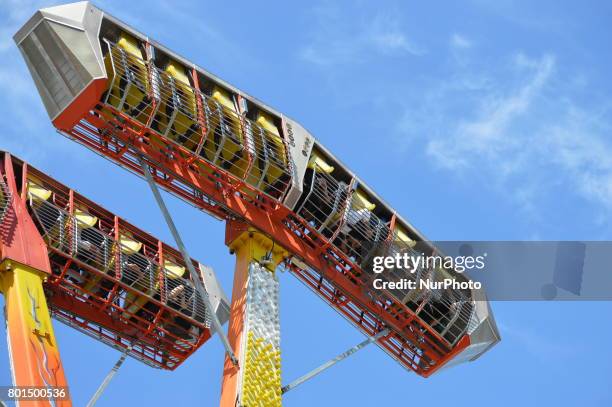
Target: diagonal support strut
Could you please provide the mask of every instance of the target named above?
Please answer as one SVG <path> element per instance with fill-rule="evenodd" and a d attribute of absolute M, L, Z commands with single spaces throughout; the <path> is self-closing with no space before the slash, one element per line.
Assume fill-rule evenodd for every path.
<path fill-rule="evenodd" d="M 94 406 L 107 387 L 126 359 L 128 354 L 131 350 L 131 346 L 128 346 L 107 375 L 88 403 L 86 407 L 94 407 Z"/>
<path fill-rule="evenodd" d="M 196 288 L 201 294 L 207 308 L 210 312 L 211 320 L 214 330 L 219 336 L 222 342 L 228 356 L 234 365 L 238 366 L 238 361 L 230 345 L 227 337 L 223 331 L 221 324 L 213 308 L 209 298 L 197 273 L 194 268 L 189 255 L 171 216 L 169 212 L 147 165 L 141 156 L 139 161 L 146 179 L 175 241 L 182 255 L 184 261 L 189 271 Z"/>
<path fill-rule="evenodd" d="M 366 346 L 389 334 L 389 329 L 384 329 L 375 335 L 367 338 L 367 339 L 332 359 L 328 361 L 292 382 L 282 388 L 282 393 L 284 394 L 317 375 L 360 350 Z"/>

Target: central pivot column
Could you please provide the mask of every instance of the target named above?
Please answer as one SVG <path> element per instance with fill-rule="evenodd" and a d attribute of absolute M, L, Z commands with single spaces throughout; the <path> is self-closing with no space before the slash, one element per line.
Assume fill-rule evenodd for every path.
<path fill-rule="evenodd" d="M 69 398 L 67 384 L 42 282 L 51 274 L 51 269 L 46 245 L 28 212 L 26 205 L 26 188 L 22 186 L 21 195 L 16 184 L 16 179 L 10 155 L 4 154 L 3 161 L 0 165 L 0 203 L 3 207 L 0 211 L 0 291 L 4 296 L 8 353 L 10 360 L 13 386 L 34 386 L 48 389 L 52 393 L 59 392 L 56 399 L 42 399 L 31 401 L 18 401 L 16 406 L 57 407 L 68 407 L 72 405 Z M 24 179 L 28 170 L 25 165 L 22 169 Z M 61 386 L 66 393 L 62 394 L 60 389 L 52 390 Z"/>
<path fill-rule="evenodd" d="M 230 249 L 236 256 L 236 260 L 228 334 L 230 345 L 238 359 L 238 366 L 234 365 L 227 356 L 225 360 L 220 407 L 281 406 L 280 329 L 278 298 L 279 284 L 275 271 L 279 263 L 289 254 L 260 232 L 241 223 L 227 222 L 226 242 Z"/>
<path fill-rule="evenodd" d="M 42 399 L 34 401 L 22 402 L 17 405 L 40 406 L 70 406 L 67 385 L 59 353 L 43 288 L 43 283 L 46 273 L 6 259 L 0 266 L 0 291 L 4 294 L 8 351 L 10 359 L 14 385 L 21 386 L 36 386 L 50 389 L 60 387 L 64 388 L 65 394 L 55 401 Z"/>

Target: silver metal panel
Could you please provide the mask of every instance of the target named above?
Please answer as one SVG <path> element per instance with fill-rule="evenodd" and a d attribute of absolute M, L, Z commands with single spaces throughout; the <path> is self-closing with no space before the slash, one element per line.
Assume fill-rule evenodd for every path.
<path fill-rule="evenodd" d="M 303 180 L 315 139 L 308 131 L 298 123 L 282 115 L 282 124 L 283 130 L 293 163 L 292 185 L 285 199 L 285 205 L 293 210 L 302 193 Z"/>
<path fill-rule="evenodd" d="M 215 312 L 220 323 L 223 324 L 229 320 L 230 311 L 230 307 L 228 299 L 224 291 L 219 283 L 213 270 L 209 267 L 199 263 L 199 269 L 214 312 Z"/>
<path fill-rule="evenodd" d="M 49 115 L 53 121 L 94 79 L 106 77 L 98 35 L 102 18 L 102 12 L 87 2 L 79 2 L 66 5 L 41 9 L 15 34 L 14 39 L 22 53 Z"/>
<path fill-rule="evenodd" d="M 103 18 L 133 36 L 147 42 L 173 59 L 188 67 L 193 67 L 205 77 L 253 103 L 261 109 L 279 117 L 282 122 L 282 128 L 293 162 L 292 185 L 285 198 L 285 204 L 293 209 L 302 192 L 303 180 L 315 139 L 304 127 L 253 97 L 238 89 L 146 36 L 116 18 L 109 15 L 87 2 L 80 2 L 40 10 L 18 31 L 14 38 L 24 56 L 50 117 L 54 119 L 93 79 L 106 77 L 99 37 L 100 28 Z M 486 299 L 474 295 L 476 307 L 471 320 L 469 333 L 472 344 L 446 366 L 477 358 L 501 339 Z M 215 311 L 222 321 L 228 320 L 229 310 L 227 298 L 211 272 L 212 280 L 206 281 L 207 272 L 202 272 L 208 289 L 213 300 L 215 287 L 218 287 L 218 300 Z M 355 176 L 360 186 L 391 213 L 396 212 L 359 178 Z M 317 147 L 333 160 L 332 165 L 342 168 L 343 172 L 354 175 L 345 165 L 317 141 Z M 428 240 L 412 225 L 397 213 L 397 221 L 404 226 L 419 240 Z M 37 30 L 44 31 L 49 35 L 35 35 Z"/>
<path fill-rule="evenodd" d="M 475 305 L 468 333 L 469 333 L 471 344 L 475 345 L 480 343 L 483 347 L 479 352 L 475 352 L 469 360 L 471 361 L 476 359 L 502 339 L 494 319 L 490 305 L 483 291 L 481 290 L 472 290 Z M 477 323 L 475 326 L 473 322 Z"/>
<path fill-rule="evenodd" d="M 472 290 L 475 305 L 473 314 L 469 323 L 468 333 L 470 338 L 470 345 L 446 364 L 443 369 L 467 362 L 476 360 L 490 349 L 501 340 L 501 338 L 491 310 L 490 305 L 484 293 L 480 290 Z"/>

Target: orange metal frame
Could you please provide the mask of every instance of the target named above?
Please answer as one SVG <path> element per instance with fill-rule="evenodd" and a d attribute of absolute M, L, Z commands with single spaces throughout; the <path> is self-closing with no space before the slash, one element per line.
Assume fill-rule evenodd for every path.
<path fill-rule="evenodd" d="M 46 246 L 27 210 L 25 203 L 19 196 L 10 155 L 4 154 L 1 171 L 4 195 L 7 200 L 7 207 L 0 225 L 0 286 L 5 296 L 7 338 L 14 386 L 62 387 L 67 388 L 67 383 L 53 330 L 42 284 L 51 272 Z M 50 400 L 38 400 L 26 403 L 37 406 L 52 406 Z M 57 400 L 55 405 L 67 407 L 71 405 L 70 400 Z"/>
<path fill-rule="evenodd" d="M 235 366 L 226 354 L 225 358 L 220 407 L 234 407 L 239 400 L 240 388 L 239 377 L 241 371 L 249 361 L 242 359 L 245 330 L 245 314 L 247 306 L 247 293 L 249 277 L 249 267 L 251 263 L 260 261 L 263 256 L 270 255 L 270 263 L 265 267 L 272 272 L 280 262 L 285 258 L 287 253 L 279 247 L 275 247 L 275 243 L 243 223 L 234 223 L 228 236 L 230 240 L 226 242 L 236 257 L 228 332 L 228 338 L 231 346 L 239 361 L 239 365 Z"/>
<path fill-rule="evenodd" d="M 143 243 L 143 249 L 162 266 L 167 256 L 180 263 L 181 256 L 178 251 L 155 238 L 22 161 L 5 153 L 3 157 L 7 185 L 20 212 L 18 217 L 27 228 L 20 250 L 29 250 L 29 264 L 48 273 L 44 288 L 54 317 L 118 349 L 125 350 L 130 346 L 130 354 L 153 366 L 173 370 L 211 337 L 211 332 L 204 324 L 182 314 L 164 304 L 165 298 L 148 297 L 147 300 L 158 307 L 156 312 L 131 313 L 117 301 L 119 293 L 132 292 L 133 288 L 121 281 L 121 271 L 118 260 L 114 262 L 114 273 L 104 272 L 78 259 L 72 254 L 51 245 L 46 244 L 29 215 L 27 201 L 27 180 L 30 175 L 52 192 L 50 202 L 72 214 L 76 207 L 83 208 L 98 218 L 98 226 L 118 240 L 120 233 L 129 233 L 137 240 Z M 182 340 L 164 328 L 164 324 L 177 316 L 200 328 L 200 334 L 195 343 Z M 86 271 L 100 282 L 90 289 L 71 280 L 67 272 L 74 266 Z M 2 230 L 10 229 L 11 211 L 2 223 Z M 108 287 L 106 295 L 102 295 L 97 288 L 103 283 Z M 3 247 L 3 257 L 16 256 Z M 164 282 L 160 274 L 160 288 Z M 129 318 L 120 316 L 128 314 Z"/>
<path fill-rule="evenodd" d="M 241 367 L 244 365 L 244 361 L 240 360 L 242 340 L 244 333 L 244 316 L 246 308 L 246 299 L 248 276 L 248 267 L 251 260 L 248 256 L 236 256 L 231 302 L 230 315 L 228 326 L 228 338 L 230 345 L 239 361 L 239 366 L 233 364 L 229 357 L 226 356 L 224 361 L 223 376 L 220 403 L 220 407 L 233 407 L 237 405 L 239 389 L 238 379 Z"/>
<path fill-rule="evenodd" d="M 227 243 L 231 242 L 236 224 L 246 224 L 256 228 L 307 264 L 311 268 L 305 271 L 286 261 L 286 267 L 337 310 L 368 335 L 374 335 L 386 328 L 391 328 L 391 333 L 378 341 L 379 345 L 406 367 L 426 377 L 435 372 L 457 353 L 469 345 L 469 336 L 465 336 L 452 347 L 436 332 L 421 321 L 412 311 L 390 294 L 383 292 L 365 292 L 361 280 L 362 270 L 306 222 L 281 203 L 225 171 L 213 165 L 171 140 L 165 139 L 160 142 L 154 131 L 132 119 L 112 106 L 98 103 L 93 110 L 87 110 L 77 103 L 72 103 L 63 114 L 72 117 L 80 116 L 81 120 L 72 127 L 58 127 L 61 133 L 110 159 L 130 171 L 143 175 L 138 159 L 142 157 L 153 170 L 153 178 L 160 186 L 197 207 L 227 221 Z"/>

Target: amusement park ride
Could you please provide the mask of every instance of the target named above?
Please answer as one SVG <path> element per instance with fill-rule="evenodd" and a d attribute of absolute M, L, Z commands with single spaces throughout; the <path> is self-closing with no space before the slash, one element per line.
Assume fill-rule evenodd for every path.
<path fill-rule="evenodd" d="M 416 252 L 434 253 L 437 249 L 378 196 L 298 123 L 219 79 L 89 3 L 81 2 L 38 10 L 14 36 L 49 115 L 58 132 L 147 180 L 178 245 L 174 249 L 8 153 L 1 156 L 0 288 L 5 296 L 8 340 L 14 384 L 22 386 L 67 386 L 49 315 L 151 366 L 173 370 L 216 332 L 227 349 L 221 396 L 221 406 L 280 406 L 282 393 L 292 386 L 281 387 L 277 270 L 288 270 L 405 368 L 427 377 L 448 366 L 478 358 L 500 340 L 487 300 L 479 290 L 450 290 L 442 299 L 422 290 L 377 290 L 372 287 L 371 256 Z M 229 304 L 212 271 L 189 257 L 159 193 L 158 186 L 227 224 L 225 242 L 236 258 L 232 296 Z M 415 276 L 402 270 L 378 275 L 390 281 Z M 465 278 L 451 269 L 422 270 L 431 275 Z M 227 334 L 220 326 L 229 319 Z M 52 405 L 45 400 L 31 405 Z M 58 401 L 56 405 L 71 405 L 69 401 Z"/>

